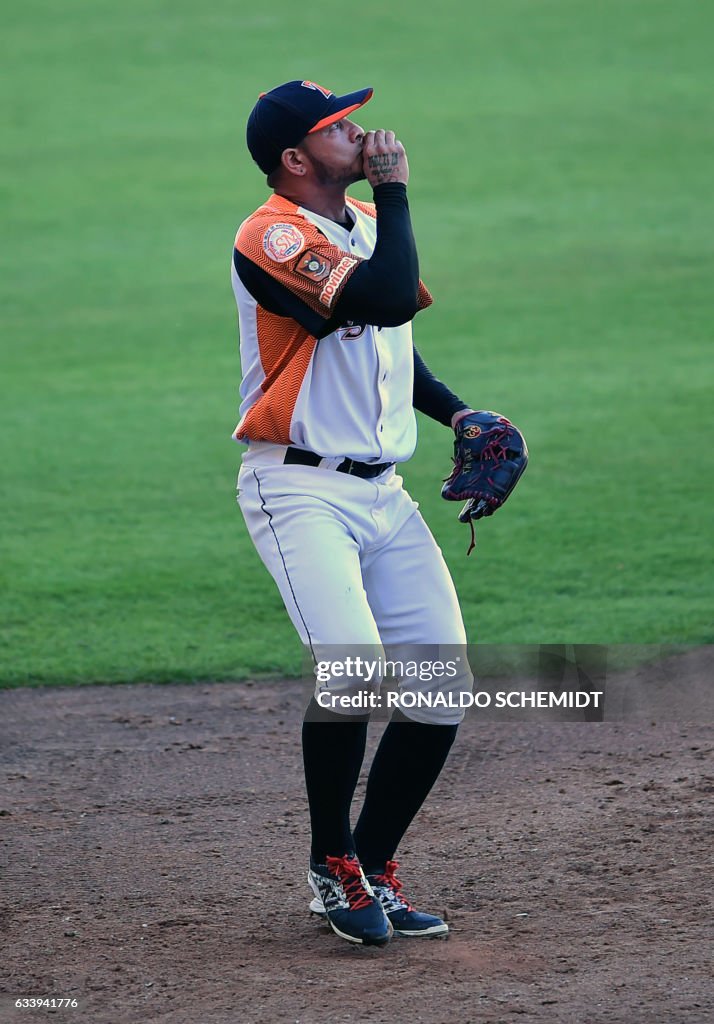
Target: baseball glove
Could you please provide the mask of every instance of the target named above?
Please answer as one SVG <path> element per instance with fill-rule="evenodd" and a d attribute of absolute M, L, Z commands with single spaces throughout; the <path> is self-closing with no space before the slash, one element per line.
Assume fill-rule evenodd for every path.
<path fill-rule="evenodd" d="M 503 505 L 514 488 L 528 463 L 528 449 L 523 435 L 508 419 L 493 411 L 478 411 L 466 415 L 455 425 L 454 468 L 444 483 L 441 492 L 443 498 L 449 500 L 466 501 L 458 517 L 460 522 L 469 524 L 471 528 L 471 544 L 466 554 L 471 553 L 475 545 L 474 521 L 491 514 Z"/>

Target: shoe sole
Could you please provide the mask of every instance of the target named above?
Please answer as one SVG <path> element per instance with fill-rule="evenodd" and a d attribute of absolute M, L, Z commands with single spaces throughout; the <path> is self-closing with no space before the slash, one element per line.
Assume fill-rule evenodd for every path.
<path fill-rule="evenodd" d="M 385 916 L 388 926 L 388 931 L 384 937 L 376 938 L 362 938 L 345 933 L 340 930 L 329 917 L 324 908 L 321 897 L 317 893 L 310 904 L 310 910 L 318 916 L 326 920 L 335 934 L 341 938 L 351 943 L 369 946 L 383 946 L 389 943 L 395 933 L 395 931 L 389 919 Z M 308 882 L 314 893 L 314 885 L 308 875 Z"/>
<path fill-rule="evenodd" d="M 422 937 L 435 938 L 433 937 L 446 936 L 449 932 L 449 927 L 445 922 L 441 924 L 428 929 L 412 930 L 402 930 L 393 928 L 390 921 L 390 926 L 394 935 L 402 937 L 417 938 Z M 319 896 L 315 896 L 309 905 L 310 912 L 324 919 L 327 919 L 334 931 L 342 937 L 354 942 L 358 942 L 362 940 L 351 939 L 337 930 L 329 919 Z"/>
<path fill-rule="evenodd" d="M 395 929 L 394 934 L 398 936 L 412 938 L 433 938 L 444 937 L 448 935 L 449 931 L 448 924 L 444 924 L 427 929 L 416 930 L 412 931 Z"/>
<path fill-rule="evenodd" d="M 383 938 L 361 938 L 347 934 L 339 930 L 326 913 L 319 915 L 327 920 L 334 933 L 341 938 L 349 942 L 366 946 L 375 946 L 377 947 L 384 946 L 389 943 L 394 934 L 393 926 L 389 922 L 389 931 Z"/>

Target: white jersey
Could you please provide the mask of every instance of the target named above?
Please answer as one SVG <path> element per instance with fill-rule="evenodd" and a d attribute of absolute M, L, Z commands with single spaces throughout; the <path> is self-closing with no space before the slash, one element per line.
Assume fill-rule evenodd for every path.
<path fill-rule="evenodd" d="M 238 442 L 268 442 L 297 445 L 325 457 L 345 457 L 366 462 L 401 462 L 410 458 L 416 445 L 416 424 L 413 406 L 413 352 L 411 323 L 389 328 L 334 322 L 333 310 L 344 285 L 361 262 L 371 257 L 376 241 L 377 225 L 374 205 L 347 198 L 347 206 L 355 223 L 350 230 L 293 203 L 275 194 L 242 224 L 236 237 L 231 277 L 238 307 L 242 372 L 240 421 L 233 435 Z M 420 281 L 419 308 L 430 304 L 431 296 Z M 250 292 L 241 278 L 251 281 Z"/>

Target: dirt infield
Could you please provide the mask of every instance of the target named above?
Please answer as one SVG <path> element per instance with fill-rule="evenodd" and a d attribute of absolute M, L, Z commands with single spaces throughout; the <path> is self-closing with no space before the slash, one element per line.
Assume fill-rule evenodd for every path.
<path fill-rule="evenodd" d="M 440 782 L 399 851 L 407 891 L 420 906 L 447 916 L 452 930 L 449 940 L 394 940 L 385 950 L 351 948 L 308 913 L 305 877 L 308 837 L 298 738 L 304 691 L 296 682 L 20 690 L 0 692 L 2 885 L 1 907 L 0 1022 L 57 1019 L 95 1024 L 277 1024 L 529 1022 L 555 1024 L 697 1024 L 713 1017 L 705 901 L 712 877 L 710 727 L 656 723 L 484 724 L 468 715 Z M 75 998 L 77 1008 L 15 1009 L 17 997 Z M 369 730 L 372 751 L 382 725 Z"/>

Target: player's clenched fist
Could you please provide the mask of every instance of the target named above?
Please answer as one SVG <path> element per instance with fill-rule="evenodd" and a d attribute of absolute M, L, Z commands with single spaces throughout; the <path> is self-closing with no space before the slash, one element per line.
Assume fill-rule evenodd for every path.
<path fill-rule="evenodd" d="M 364 173 L 366 178 L 372 187 L 388 182 L 399 182 L 407 184 L 409 176 L 409 170 L 407 158 L 403 145 L 396 139 L 393 131 L 380 130 L 370 131 L 365 134 L 362 151 Z"/>

